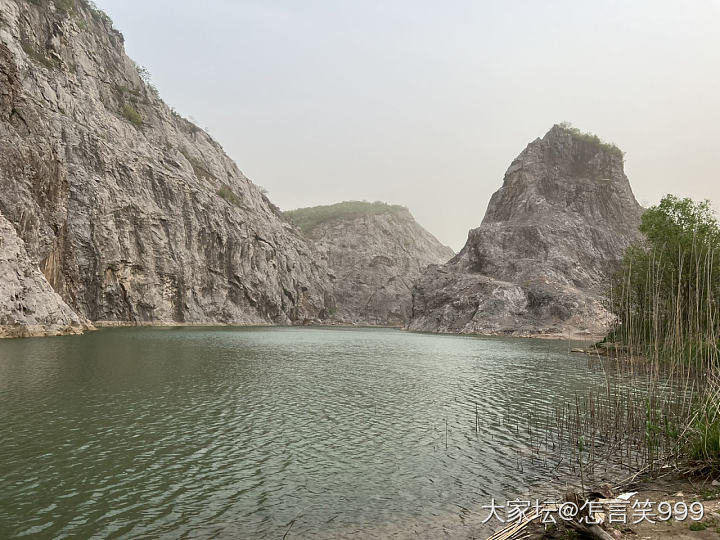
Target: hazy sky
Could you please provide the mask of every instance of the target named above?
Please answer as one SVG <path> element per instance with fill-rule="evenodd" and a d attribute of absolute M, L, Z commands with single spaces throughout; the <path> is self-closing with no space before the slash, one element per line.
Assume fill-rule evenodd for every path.
<path fill-rule="evenodd" d="M 223 146 L 247 176 L 270 192 L 270 198 L 283 209 L 355 199 L 378 200 L 407 205 L 421 224 L 457 251 L 464 244 L 468 230 L 481 224 L 490 195 L 501 185 L 505 169 L 526 144 L 563 120 L 618 144 L 627 153 L 626 170 L 639 202 L 648 206 L 668 192 L 720 201 L 720 0 L 545 1 L 305 0 L 205 0 L 97 0 L 124 34 L 129 55 L 147 68 L 166 102 L 207 129 Z"/>

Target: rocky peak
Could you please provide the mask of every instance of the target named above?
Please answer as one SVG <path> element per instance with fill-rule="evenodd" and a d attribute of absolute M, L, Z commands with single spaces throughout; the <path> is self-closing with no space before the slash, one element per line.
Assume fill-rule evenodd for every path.
<path fill-rule="evenodd" d="M 470 232 L 468 241 L 460 259 L 470 268 L 490 276 L 506 280 L 538 274 L 529 263 L 535 261 L 566 268 L 556 276 L 569 284 L 590 287 L 597 285 L 607 273 L 622 257 L 627 246 L 639 237 L 637 229 L 642 209 L 635 199 L 623 166 L 623 154 L 617 147 L 603 142 L 597 137 L 566 126 L 556 125 L 541 139 L 536 139 L 515 159 L 505 175 L 503 185 L 492 197 L 481 226 Z"/>
<path fill-rule="evenodd" d="M 636 211 L 640 208 L 633 196 L 629 182 L 624 172 L 624 157 L 622 151 L 614 145 L 602 142 L 597 136 L 583 133 L 566 125 L 554 125 L 544 137 L 531 142 L 512 163 L 505 175 L 503 185 L 492 197 L 483 223 L 506 221 L 531 220 L 549 211 L 557 211 L 562 214 L 575 213 L 589 218 L 607 220 L 608 224 L 625 219 L 627 207 L 634 206 Z"/>
<path fill-rule="evenodd" d="M 492 197 L 481 225 L 469 233 L 467 242 L 460 254 L 447 265 L 430 271 L 420 280 L 415 295 L 413 328 L 532 334 L 561 332 L 568 330 L 601 333 L 609 318 L 601 303 L 609 275 L 616 269 L 628 246 L 641 238 L 638 229 L 642 209 L 635 199 L 623 167 L 623 154 L 617 147 L 567 125 L 554 125 L 545 136 L 530 143 L 511 164 L 505 175 L 502 186 Z M 495 299 L 486 306 L 484 295 L 489 295 Z"/>

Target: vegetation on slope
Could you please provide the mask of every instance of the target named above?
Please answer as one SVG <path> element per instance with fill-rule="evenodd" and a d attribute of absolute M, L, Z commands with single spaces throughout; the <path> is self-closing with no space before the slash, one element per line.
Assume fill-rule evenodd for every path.
<path fill-rule="evenodd" d="M 33 44 L 26 40 L 22 40 L 21 45 L 24 51 L 32 61 L 49 69 L 55 69 L 59 67 L 59 63 L 58 60 L 47 55 L 43 50 L 36 48 Z"/>
<path fill-rule="evenodd" d="M 617 145 L 603 141 L 600 137 L 592 133 L 584 132 L 567 122 L 562 122 L 559 126 L 570 133 L 575 141 L 579 142 L 590 148 L 594 148 L 614 154 L 622 158 L 624 157 L 624 153 Z"/>
<path fill-rule="evenodd" d="M 99 22 L 112 28 L 113 23 L 112 19 L 91 0 L 55 0 L 54 2 L 57 9 L 61 12 L 68 15 L 75 15 L 77 11 L 77 5 L 79 4 L 89 11 L 90 15 Z M 33 3 L 40 5 L 42 4 L 41 0 L 29 0 Z"/>
<path fill-rule="evenodd" d="M 126 119 L 136 126 L 142 126 L 143 122 L 142 117 L 135 107 L 129 103 L 125 103 L 123 106 L 123 115 L 125 119 Z"/>
<path fill-rule="evenodd" d="M 549 437 L 555 452 L 554 437 L 567 443 L 577 465 L 583 492 L 587 475 L 594 475 L 598 464 L 617 463 L 633 470 L 635 476 L 644 471 L 668 471 L 663 466 L 670 464 L 689 474 L 718 475 L 720 470 L 720 225 L 707 202 L 698 202 L 669 195 L 644 213 L 640 227 L 644 240 L 627 251 L 622 267 L 613 278 L 609 304 L 616 317 L 615 328 L 608 337 L 605 345 L 616 352 L 614 370 L 607 371 L 602 359 L 599 373 L 605 377 L 605 389 L 576 396 L 575 401 L 563 403 L 546 419 L 541 418 L 535 426 L 546 441 Z"/>
<path fill-rule="evenodd" d="M 720 227 L 708 201 L 698 202 L 669 195 L 644 213 L 640 229 L 646 239 L 643 245 L 630 247 L 626 255 L 622 267 L 614 279 L 610 303 L 618 321 L 610 339 L 628 346 L 631 352 L 641 357 L 657 372 L 662 368 L 680 380 L 693 381 L 690 390 L 692 406 L 676 417 L 672 424 L 648 421 L 648 436 L 657 441 L 658 436 L 673 439 L 678 457 L 698 463 L 705 469 L 720 471 Z"/>
<path fill-rule="evenodd" d="M 708 202 L 697 202 L 668 195 L 657 205 L 644 212 L 640 229 L 646 239 L 644 245 L 631 247 L 626 254 L 621 271 L 615 276 L 612 294 L 613 310 L 619 321 L 614 333 L 616 339 L 639 350 L 646 356 L 662 362 L 670 360 L 691 364 L 698 368 L 712 368 L 718 366 L 720 337 L 718 326 L 720 320 L 720 227 Z"/>
<path fill-rule="evenodd" d="M 378 201 L 374 202 L 360 201 L 345 201 L 337 204 L 304 208 L 284 212 L 283 215 L 307 234 L 319 225 L 330 221 L 343 219 L 347 220 L 359 217 L 384 214 L 401 215 L 407 213 L 407 208 L 399 205 L 392 205 Z"/>

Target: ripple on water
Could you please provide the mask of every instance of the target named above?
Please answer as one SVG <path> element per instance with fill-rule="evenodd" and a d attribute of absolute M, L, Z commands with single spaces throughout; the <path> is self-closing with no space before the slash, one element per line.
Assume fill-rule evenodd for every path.
<path fill-rule="evenodd" d="M 412 334 L 389 330 L 280 328 L 250 329 L 112 329 L 80 337 L 0 343 L 0 421 L 4 427 L 0 473 L 0 536 L 58 537 L 65 536 L 239 537 L 296 535 L 323 538 L 379 536 L 391 538 L 448 536 L 464 537 L 481 530 L 479 507 L 494 498 L 513 498 L 546 490 L 547 466 L 525 463 L 522 478 L 517 473 L 518 458 L 531 452 L 527 439 L 514 424 L 553 406 L 553 396 L 568 396 L 587 385 L 587 364 L 569 355 L 567 343 Z"/>

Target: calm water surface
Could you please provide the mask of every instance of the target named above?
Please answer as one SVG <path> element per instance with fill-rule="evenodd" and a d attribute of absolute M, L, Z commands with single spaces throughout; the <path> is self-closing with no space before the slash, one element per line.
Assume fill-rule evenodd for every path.
<path fill-rule="evenodd" d="M 380 329 L 263 328 L 259 329 L 188 328 L 184 329 L 106 329 L 82 337 L 0 341 L 0 538 L 28 536 L 34 538 L 283 538 L 439 537 L 466 538 L 488 531 L 479 523 L 488 513 L 479 508 L 491 501 L 557 493 L 546 464 L 525 462 L 521 474 L 517 464 L 527 447 L 509 423 L 547 409 L 588 385 L 588 363 L 582 356 L 570 354 L 568 342 L 414 334 Z M 476 403 L 480 428 L 476 432 Z"/>

